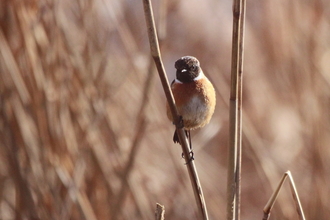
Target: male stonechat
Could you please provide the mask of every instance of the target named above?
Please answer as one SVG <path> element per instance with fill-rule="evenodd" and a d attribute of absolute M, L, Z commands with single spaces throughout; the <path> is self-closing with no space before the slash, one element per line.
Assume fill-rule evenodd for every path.
<path fill-rule="evenodd" d="M 197 59 L 191 56 L 184 56 L 175 62 L 176 73 L 176 77 L 171 84 L 171 87 L 175 101 L 176 106 L 179 114 L 182 118 L 185 131 L 190 143 L 190 149 L 191 147 L 191 143 L 190 130 L 202 127 L 208 124 L 214 112 L 216 103 L 216 97 L 214 87 L 204 74 Z M 167 102 L 167 116 L 173 123 L 173 118 Z M 175 130 L 173 139 L 174 143 L 179 143 L 178 135 Z"/>

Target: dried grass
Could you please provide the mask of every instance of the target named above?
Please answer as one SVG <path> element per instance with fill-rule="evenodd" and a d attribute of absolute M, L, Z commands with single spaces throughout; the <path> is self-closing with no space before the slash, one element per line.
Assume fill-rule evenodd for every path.
<path fill-rule="evenodd" d="M 110 219 L 115 209 L 119 211 L 116 219 L 154 219 L 155 202 L 165 205 L 167 219 L 196 219 L 195 205 L 179 147 L 171 143 L 173 128 L 166 118 L 164 99 L 159 80 L 153 80 L 149 92 L 145 90 L 150 62 L 148 45 L 143 13 L 142 2 L 76 0 L 72 1 L 48 1 L 44 0 L 18 1 L 3 0 L 0 4 L 0 219 Z M 329 150 L 330 44 L 329 3 L 315 0 L 283 2 L 279 1 L 247 2 L 244 89 L 242 189 L 242 219 L 261 219 L 263 208 L 283 173 L 289 169 L 293 174 L 307 219 L 326 219 L 329 215 Z M 163 58 L 171 80 L 174 76 L 173 62 L 180 56 L 191 55 L 198 57 L 204 70 L 216 86 L 218 101 L 214 118 L 208 126 L 193 133 L 196 161 L 210 218 L 225 219 L 225 202 L 228 131 L 228 114 L 231 24 L 231 2 L 191 1 L 187 2 L 167 1 L 167 37 L 162 48 Z M 272 217 L 278 219 L 295 219 L 296 213 L 287 187 L 274 208 Z M 155 16 L 159 15 L 157 7 L 159 2 L 155 2 Z"/>

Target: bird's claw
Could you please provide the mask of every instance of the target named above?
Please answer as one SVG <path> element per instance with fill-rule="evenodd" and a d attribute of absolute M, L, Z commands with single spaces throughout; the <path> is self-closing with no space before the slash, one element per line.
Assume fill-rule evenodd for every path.
<path fill-rule="evenodd" d="M 194 161 L 194 152 L 191 150 L 189 153 L 189 158 L 187 163 L 186 164 L 190 163 L 193 159 Z M 182 156 L 183 159 L 184 157 L 184 153 L 183 152 L 181 156 Z"/>

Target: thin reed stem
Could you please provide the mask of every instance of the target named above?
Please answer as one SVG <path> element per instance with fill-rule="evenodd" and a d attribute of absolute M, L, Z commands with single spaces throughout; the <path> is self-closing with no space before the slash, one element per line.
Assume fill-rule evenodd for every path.
<path fill-rule="evenodd" d="M 291 191 L 296 207 L 297 212 L 300 220 L 305 220 L 305 218 L 301 203 L 299 198 L 298 193 L 296 189 L 294 181 L 290 171 L 288 171 L 284 173 L 280 182 L 278 186 L 267 203 L 263 210 L 264 213 L 263 220 L 268 220 L 270 216 L 271 211 L 275 203 L 279 193 L 287 177 L 289 178 L 290 187 Z"/>
<path fill-rule="evenodd" d="M 242 154 L 241 156 L 242 146 L 242 88 L 243 66 L 244 36 L 245 10 L 245 0 L 235 0 L 233 10 L 233 26 L 232 49 L 231 83 L 230 98 L 230 131 L 228 168 L 227 191 L 227 220 L 240 220 L 240 194 L 241 188 L 240 184 L 241 180 L 241 162 Z"/>
<path fill-rule="evenodd" d="M 186 138 L 184 130 L 180 122 L 180 120 L 173 96 L 162 61 L 156 31 L 152 7 L 150 0 L 143 0 L 146 21 L 148 32 L 149 40 L 150 44 L 151 54 L 155 62 L 162 85 L 168 102 L 170 107 L 171 113 L 173 117 L 176 128 L 186 163 L 190 179 L 193 189 L 200 217 L 205 220 L 207 220 L 208 216 L 205 202 L 203 194 L 202 189 L 194 162 L 189 160 L 190 157 L 189 152 L 190 152 L 187 138 Z"/>
<path fill-rule="evenodd" d="M 166 218 L 164 217 L 165 211 L 165 207 L 162 205 L 157 203 L 156 206 L 155 216 L 155 220 L 163 220 Z"/>

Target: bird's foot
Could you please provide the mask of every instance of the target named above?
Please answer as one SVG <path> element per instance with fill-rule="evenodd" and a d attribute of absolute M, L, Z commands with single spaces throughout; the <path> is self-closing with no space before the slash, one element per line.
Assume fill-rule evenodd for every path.
<path fill-rule="evenodd" d="M 186 164 L 190 163 L 193 159 L 194 161 L 194 152 L 191 150 L 189 153 L 189 158 L 187 163 Z M 183 152 L 181 156 L 182 156 L 183 159 L 184 157 L 184 153 Z"/>

